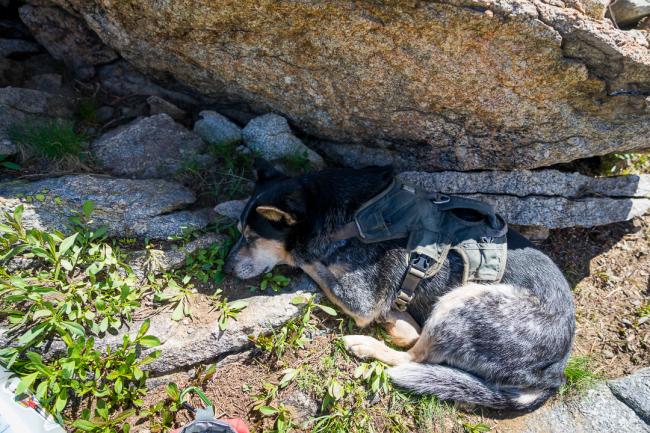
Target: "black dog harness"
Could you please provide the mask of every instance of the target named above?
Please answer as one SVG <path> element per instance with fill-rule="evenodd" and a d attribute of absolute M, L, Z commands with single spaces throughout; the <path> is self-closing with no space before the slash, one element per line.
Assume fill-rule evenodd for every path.
<path fill-rule="evenodd" d="M 497 215 L 492 206 L 481 201 L 436 193 L 431 194 L 405 184 L 395 178 L 388 188 L 361 206 L 355 214 L 354 221 L 346 225 L 334 235 L 335 241 L 355 237 L 365 243 L 372 243 L 404 238 L 408 238 L 407 245 L 409 252 L 408 267 L 393 307 L 404 312 L 422 280 L 433 276 L 440 270 L 450 250 L 457 252 L 463 258 L 464 266 L 462 280 L 464 284 L 468 282 L 499 282 L 504 274 L 507 254 L 507 225 L 501 216 Z"/>

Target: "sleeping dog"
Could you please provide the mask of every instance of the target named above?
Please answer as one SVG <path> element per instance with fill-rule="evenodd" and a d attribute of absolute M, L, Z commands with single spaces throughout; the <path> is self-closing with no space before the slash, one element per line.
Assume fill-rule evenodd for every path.
<path fill-rule="evenodd" d="M 263 161 L 258 165 L 255 191 L 244 211 L 238 227 L 242 235 L 226 259 L 225 270 L 243 279 L 254 277 L 282 264 L 300 268 L 316 282 L 330 300 L 363 328 L 374 321 L 382 324 L 390 335 L 393 345 L 409 350 L 396 350 L 369 336 L 351 335 L 343 337 L 346 348 L 359 358 L 373 358 L 390 365 L 389 374 L 394 383 L 415 393 L 435 395 L 439 398 L 500 409 L 528 410 L 538 407 L 562 385 L 564 368 L 570 353 L 575 325 L 572 295 L 568 283 L 552 260 L 511 229 L 507 236 L 508 249 L 505 270 L 499 284 L 462 283 L 463 260 L 451 251 L 438 272 L 421 282 L 406 311 L 398 311 L 393 306 L 408 264 L 409 252 L 403 239 L 367 245 L 356 239 L 339 240 L 336 233 L 351 221 L 360 206 L 386 189 L 392 183 L 393 173 L 391 167 L 373 167 L 359 170 L 333 169 L 292 178 L 286 177 Z"/>

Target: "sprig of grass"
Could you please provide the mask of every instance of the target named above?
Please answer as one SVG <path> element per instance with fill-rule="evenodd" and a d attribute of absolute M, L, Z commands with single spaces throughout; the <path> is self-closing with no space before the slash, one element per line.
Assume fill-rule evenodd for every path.
<path fill-rule="evenodd" d="M 583 356 L 578 356 L 576 357 L 571 357 L 568 362 L 564 372 L 566 382 L 560 389 L 558 394 L 562 397 L 576 393 L 578 394 L 583 392 L 592 387 L 601 377 L 593 371 L 591 367 L 591 361 L 589 357 Z"/>

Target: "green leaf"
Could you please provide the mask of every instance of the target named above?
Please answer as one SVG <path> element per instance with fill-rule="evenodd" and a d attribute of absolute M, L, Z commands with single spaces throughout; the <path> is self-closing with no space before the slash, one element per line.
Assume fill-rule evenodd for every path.
<path fill-rule="evenodd" d="M 62 320 L 61 325 L 68 330 L 71 334 L 76 335 L 80 337 L 82 337 L 85 335 L 85 331 L 83 327 L 79 324 L 74 322 L 67 321 L 63 321 Z"/>
<path fill-rule="evenodd" d="M 19 338 L 17 342 L 21 346 L 26 346 L 30 343 L 47 329 L 47 323 L 42 323 L 44 324 L 39 325 L 29 330 Z"/>
<path fill-rule="evenodd" d="M 183 318 L 184 314 L 183 302 L 179 302 L 173 312 L 171 318 L 172 320 L 177 321 L 181 320 Z"/>
<path fill-rule="evenodd" d="M 139 367 L 135 366 L 132 371 L 133 375 L 133 376 L 136 380 L 140 380 L 142 378 L 144 374 L 142 370 Z"/>
<path fill-rule="evenodd" d="M 302 295 L 298 295 L 294 297 L 293 297 L 290 302 L 294 305 L 304 304 L 308 302 L 309 300 L 310 299 L 306 296 Z"/>
<path fill-rule="evenodd" d="M 337 316 L 337 311 L 332 308 L 324 305 L 318 304 L 317 305 L 322 311 L 331 316 Z"/>
<path fill-rule="evenodd" d="M 85 217 L 89 218 L 95 208 L 95 206 L 94 202 L 88 200 L 83 203 L 82 207 L 82 211 Z"/>
<path fill-rule="evenodd" d="M 259 412 L 266 416 L 270 416 L 278 413 L 278 410 L 275 408 L 268 406 L 262 406 L 258 408 L 258 410 Z"/>
<path fill-rule="evenodd" d="M 16 389 L 15 394 L 18 395 L 22 394 L 30 388 L 31 386 L 39 376 L 41 374 L 38 372 L 36 372 L 25 376 L 21 378 L 19 383 Z"/>
<path fill-rule="evenodd" d="M 166 388 L 166 392 L 170 399 L 171 399 L 175 402 L 178 402 L 180 398 L 180 391 L 177 385 L 177 384 L 173 383 L 168 383 L 168 384 Z"/>
<path fill-rule="evenodd" d="M 122 379 L 121 378 L 117 378 L 114 385 L 114 389 L 117 394 L 121 394 L 123 387 Z"/>
<path fill-rule="evenodd" d="M 65 254 L 74 244 L 77 237 L 79 233 L 78 232 L 64 239 L 59 246 L 59 250 L 58 252 L 60 256 Z"/>
<path fill-rule="evenodd" d="M 58 394 L 54 404 L 54 409 L 55 413 L 59 413 L 63 411 L 67 402 L 68 398 L 67 389 L 63 389 L 65 390 L 61 390 L 59 394 Z"/>
<path fill-rule="evenodd" d="M 151 335 L 150 335 L 142 337 L 139 341 L 139 344 L 145 347 L 150 348 L 155 347 L 160 345 L 161 343 L 159 338 Z"/>
<path fill-rule="evenodd" d="M 13 170 L 19 171 L 21 170 L 21 166 L 18 164 L 8 161 L 3 161 L 2 164 L 2 166 L 8 169 Z"/>
<path fill-rule="evenodd" d="M 38 386 L 35 393 L 35 397 L 39 400 L 43 400 L 46 396 L 48 388 L 48 382 L 46 381 L 42 381 Z"/>
<path fill-rule="evenodd" d="M 73 422 L 72 426 L 77 429 L 87 432 L 92 432 L 99 427 L 99 426 L 90 421 L 81 419 L 78 419 Z"/>
<path fill-rule="evenodd" d="M 75 363 L 74 359 L 73 361 L 65 362 L 61 364 L 62 373 L 62 377 L 65 379 L 71 379 L 74 373 Z"/>
<path fill-rule="evenodd" d="M 143 337 L 147 332 L 150 327 L 150 321 L 149 319 L 145 319 L 140 328 L 136 337 L 136 339 Z"/>
<path fill-rule="evenodd" d="M 48 317 L 52 315 L 51 311 L 47 309 L 36 310 L 32 315 L 32 319 L 33 321 L 37 321 L 39 319 L 44 317 Z"/>

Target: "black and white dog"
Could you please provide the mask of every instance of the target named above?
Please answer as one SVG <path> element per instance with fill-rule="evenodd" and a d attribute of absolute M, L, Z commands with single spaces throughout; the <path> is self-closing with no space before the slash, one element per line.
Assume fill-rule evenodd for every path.
<path fill-rule="evenodd" d="M 398 352 L 370 336 L 352 335 L 344 337 L 346 348 L 360 358 L 374 358 L 391 365 L 390 376 L 396 384 L 416 393 L 433 394 L 444 400 L 452 400 L 499 409 L 531 409 L 540 405 L 562 385 L 564 368 L 570 353 L 575 325 L 572 293 L 566 280 L 553 261 L 516 232 L 509 231 L 506 271 L 499 284 L 461 284 L 463 260 L 451 252 L 440 271 L 422 282 L 406 312 L 397 312 L 392 307 L 406 269 L 408 253 L 402 240 L 365 245 L 356 239 L 338 242 L 332 234 L 352 220 L 355 212 L 361 205 L 388 187 L 394 175 L 390 167 L 373 167 L 359 170 L 335 169 L 289 178 L 263 163 L 258 168 L 258 179 L 253 197 L 249 201 L 239 228 L 242 235 L 226 260 L 226 270 L 244 279 L 259 275 L 280 264 L 299 267 L 315 280 L 330 300 L 363 327 L 375 321 L 384 325 L 396 346 L 410 349 Z"/>

